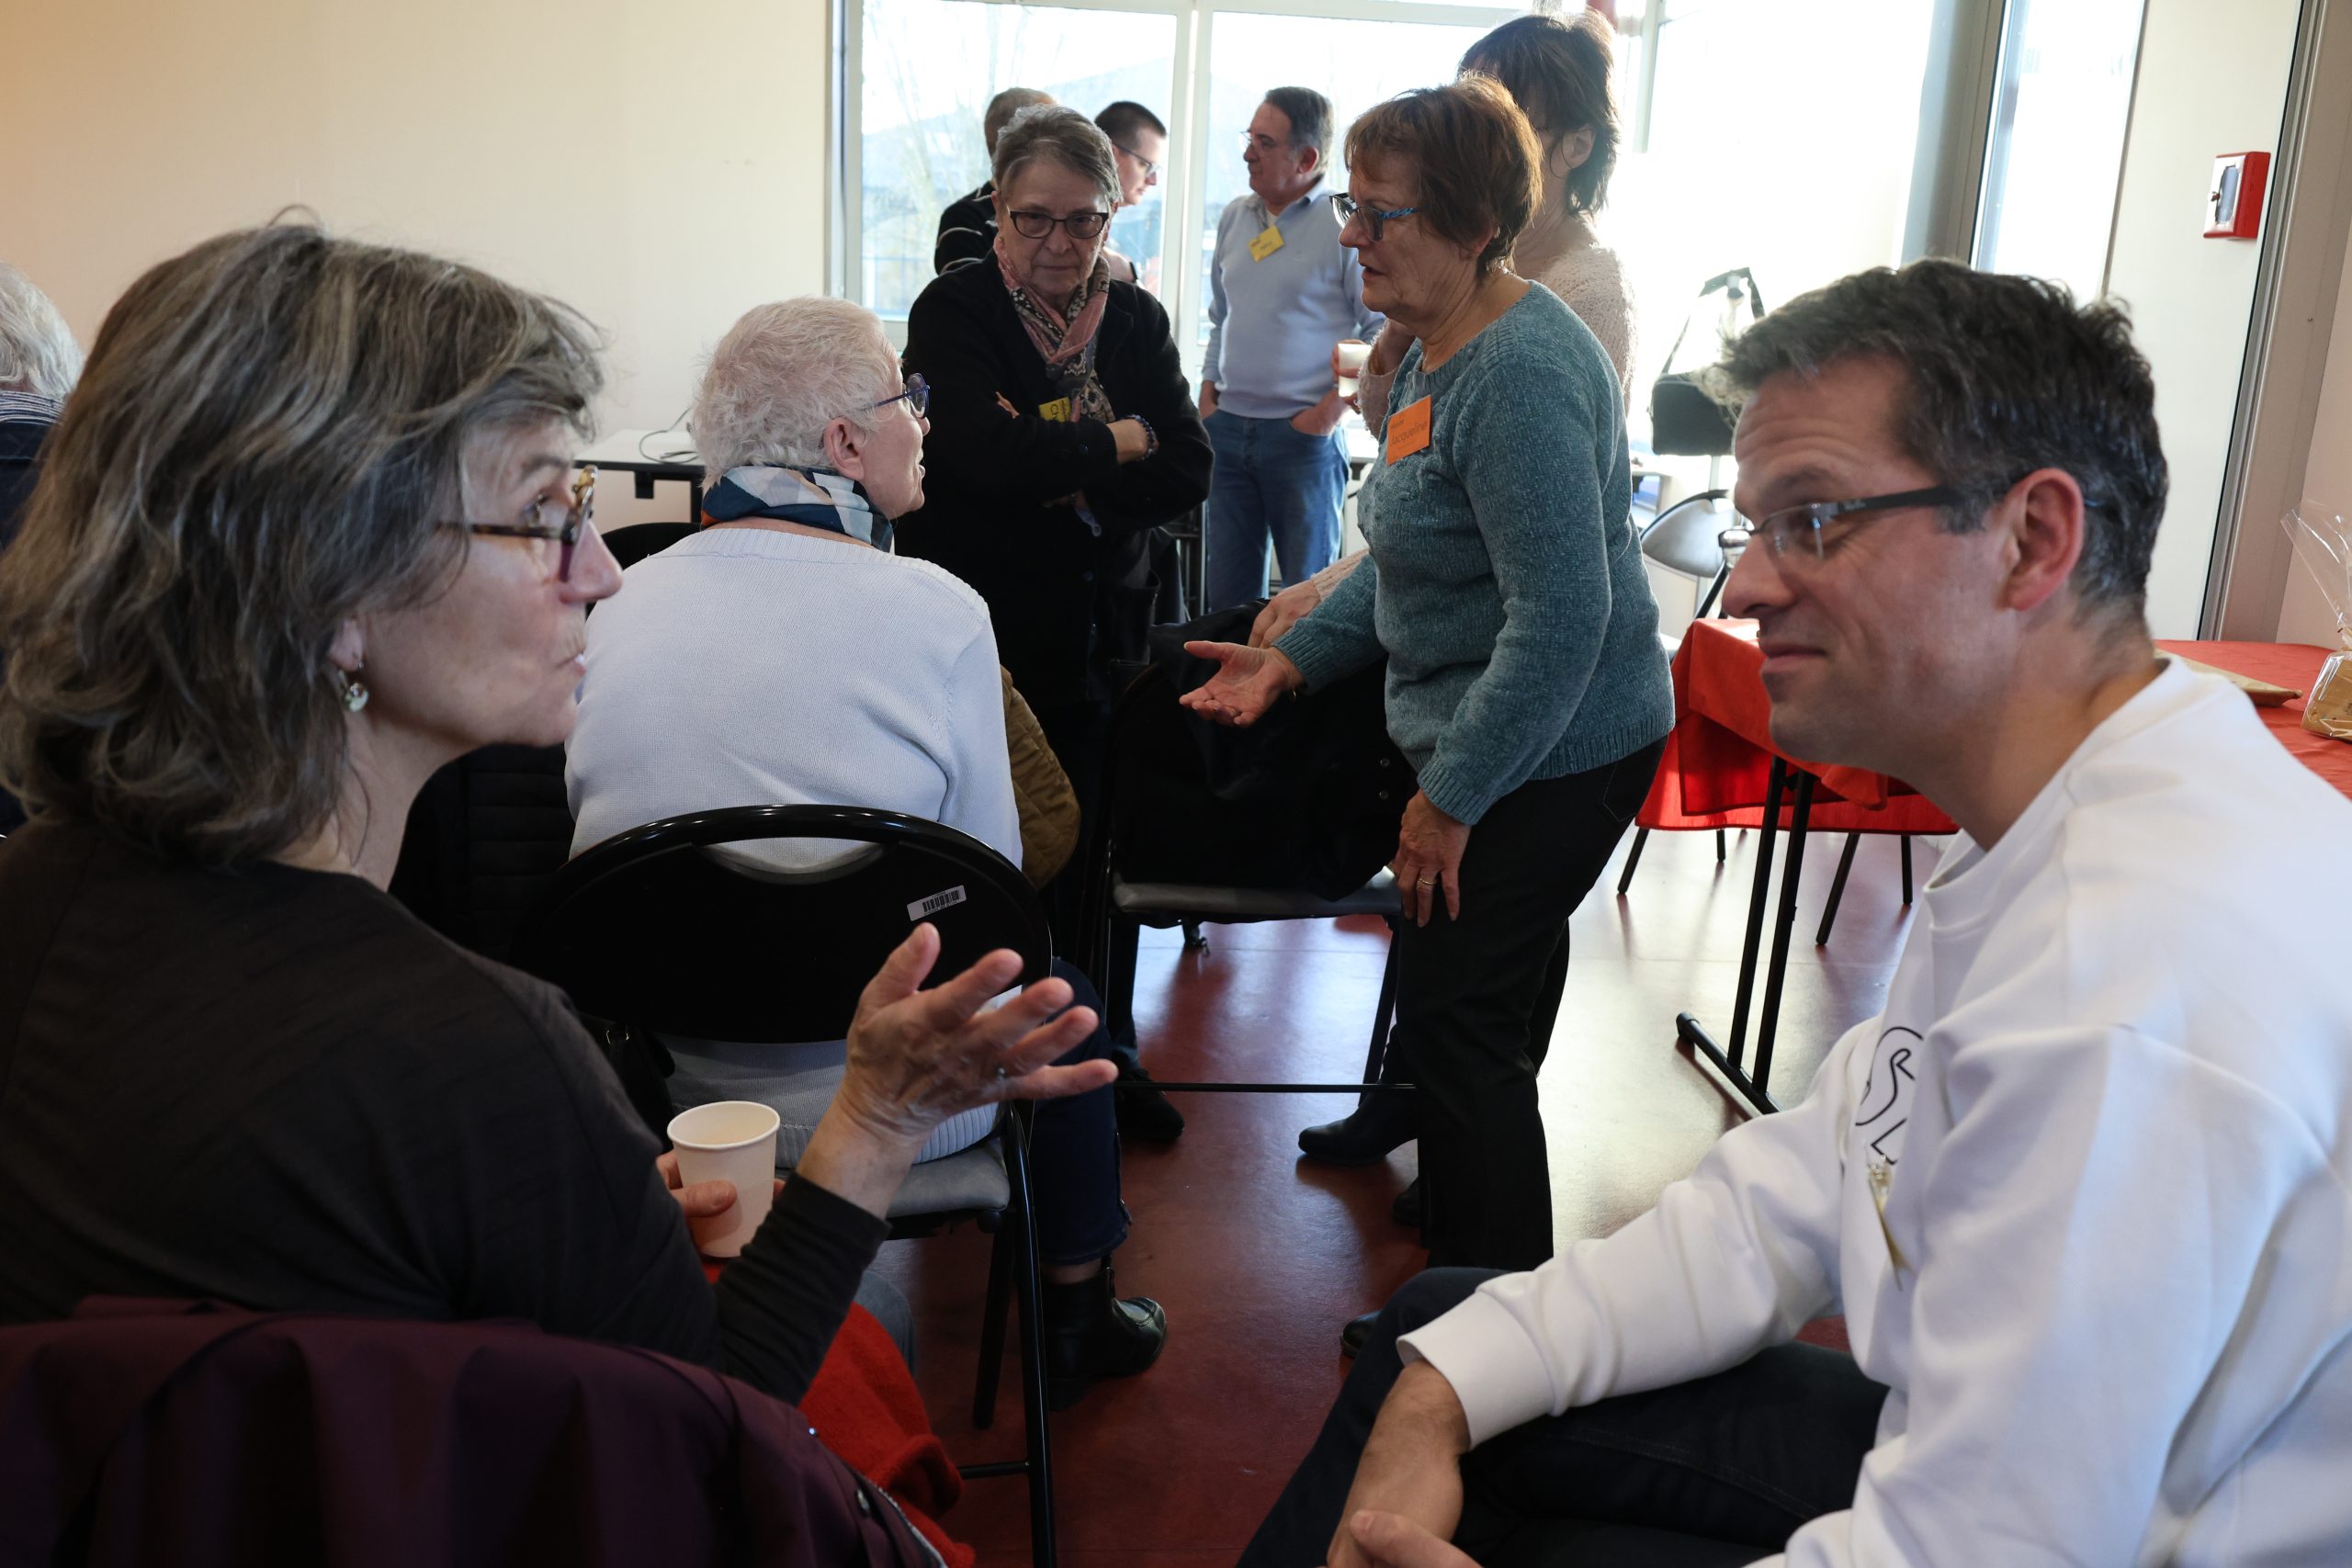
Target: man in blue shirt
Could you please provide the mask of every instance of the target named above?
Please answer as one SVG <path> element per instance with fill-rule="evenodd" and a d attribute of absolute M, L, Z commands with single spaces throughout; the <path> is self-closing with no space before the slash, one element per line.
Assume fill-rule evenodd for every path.
<path fill-rule="evenodd" d="M 1337 428 L 1342 412 L 1331 370 L 1332 346 L 1345 338 L 1373 339 L 1384 320 L 1363 304 L 1362 271 L 1354 253 L 1339 244 L 1340 221 L 1321 188 L 1333 128 L 1332 107 L 1324 96 L 1304 87 L 1278 87 L 1268 92 L 1244 135 L 1250 192 L 1230 203 L 1220 217 L 1210 276 L 1212 329 L 1202 367 L 1201 408 L 1216 455 L 1206 516 L 1205 609 L 1216 610 L 1266 595 L 1270 542 L 1286 583 L 1298 582 L 1330 563 L 1338 553 L 1348 461 Z"/>

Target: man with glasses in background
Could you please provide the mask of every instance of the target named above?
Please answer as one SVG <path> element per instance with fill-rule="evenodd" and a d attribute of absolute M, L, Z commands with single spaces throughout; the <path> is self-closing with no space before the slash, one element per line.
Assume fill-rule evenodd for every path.
<path fill-rule="evenodd" d="M 1645 1217 L 1524 1273 L 1425 1272 L 1391 1301 L 1313 1449 L 1242 1562 L 1457 1568 L 1470 1561 L 1700 1564 L 2273 1563 L 2352 1561 L 2352 1498 L 2326 1481 L 2352 1461 L 2352 1002 L 2341 984 L 2340 893 L 2352 883 L 2352 806 L 2276 743 L 2233 685 L 2156 653 L 2144 619 L 2145 583 L 2167 487 L 2149 369 L 2115 306 L 2077 306 L 2062 287 L 1931 261 L 1859 275 L 1788 304 L 1739 339 L 1718 375 L 1740 397 L 1736 501 L 1755 532 L 1726 588 L 1726 610 L 1758 621 L 1774 742 L 1791 754 L 1901 776 L 1959 821 L 1878 1013 L 1837 1041 L 1803 1103 L 1734 1130 Z M 1843 1311 L 1853 1357 L 1792 1341 L 1808 1319 Z"/>
<path fill-rule="evenodd" d="M 1159 118 L 1147 107 L 1134 101 L 1121 100 L 1107 106 L 1094 119 L 1111 143 L 1121 188 L 1120 207 L 1124 209 L 1139 206 L 1149 189 L 1159 185 L 1167 152 L 1167 129 Z M 1148 279 L 1136 261 L 1108 246 L 1103 255 L 1112 278 L 1136 283 L 1157 295 L 1157 274 Z"/>
<path fill-rule="evenodd" d="M 1219 219 L 1210 274 L 1211 335 L 1202 362 L 1200 406 L 1216 454 L 1205 522 L 1205 608 L 1214 611 L 1266 596 L 1270 544 L 1285 583 L 1300 581 L 1329 565 L 1338 555 L 1348 471 L 1345 446 L 1336 432 L 1343 411 L 1332 375 L 1333 347 L 1343 339 L 1372 340 L 1384 320 L 1363 304 L 1362 269 L 1354 253 L 1339 244 L 1339 218 L 1319 194 L 1334 125 L 1330 102 L 1309 88 L 1288 86 L 1269 91 L 1242 138 L 1250 191 L 1228 204 Z"/>

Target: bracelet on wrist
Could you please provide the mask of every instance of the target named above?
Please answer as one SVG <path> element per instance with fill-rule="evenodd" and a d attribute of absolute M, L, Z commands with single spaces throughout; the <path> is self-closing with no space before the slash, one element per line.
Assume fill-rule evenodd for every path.
<path fill-rule="evenodd" d="M 1144 457 L 1148 458 L 1156 454 L 1159 446 L 1159 441 L 1155 431 L 1149 422 L 1139 415 L 1132 414 L 1128 416 L 1143 429 L 1146 438 L 1146 446 Z"/>

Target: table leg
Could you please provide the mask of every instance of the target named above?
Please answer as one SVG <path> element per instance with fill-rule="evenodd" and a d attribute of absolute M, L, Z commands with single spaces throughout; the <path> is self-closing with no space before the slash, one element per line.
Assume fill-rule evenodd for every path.
<path fill-rule="evenodd" d="M 1859 832 L 1849 832 L 1843 848 L 1815 939 L 1815 945 L 1826 945 L 1829 939 L 1849 878 L 1859 843 Z"/>
<path fill-rule="evenodd" d="M 1758 1091 L 1769 1093 L 1769 1079 L 1786 974 L 1810 810 L 1815 780 L 1810 773 L 1798 774 L 1792 817 L 1781 874 L 1781 886 L 1772 954 L 1767 976 L 1765 998 L 1759 1025 L 1753 1078 Z"/>
<path fill-rule="evenodd" d="M 1785 761 L 1775 755 L 1770 772 L 1766 804 L 1758 852 L 1727 1056 L 1736 1069 L 1743 1055 L 1771 876 L 1780 811 L 1788 772 Z"/>

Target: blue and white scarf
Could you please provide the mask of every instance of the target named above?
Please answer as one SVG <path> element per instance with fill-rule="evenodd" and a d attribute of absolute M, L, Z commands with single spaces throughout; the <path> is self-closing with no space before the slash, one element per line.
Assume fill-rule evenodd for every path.
<path fill-rule="evenodd" d="M 843 535 L 887 552 L 891 547 L 892 521 L 876 513 L 859 483 L 833 470 L 768 466 L 747 466 L 731 468 L 705 495 L 703 506 L 706 520 L 717 524 L 757 517 L 786 521 Z"/>

